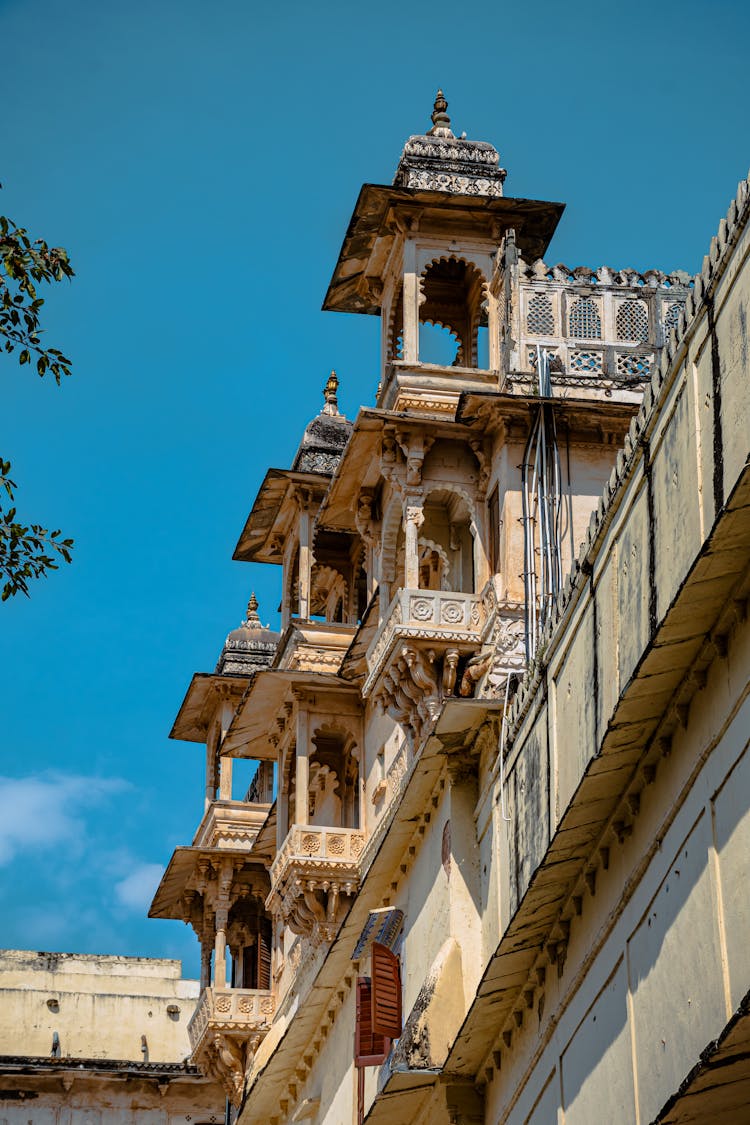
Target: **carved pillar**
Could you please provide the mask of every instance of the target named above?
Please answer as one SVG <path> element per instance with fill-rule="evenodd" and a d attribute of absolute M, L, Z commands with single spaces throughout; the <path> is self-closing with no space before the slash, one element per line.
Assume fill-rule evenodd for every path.
<path fill-rule="evenodd" d="M 306 825 L 308 821 L 309 757 L 309 721 L 308 712 L 303 706 L 299 706 L 297 716 L 296 772 L 295 789 L 295 824 Z"/>
<path fill-rule="evenodd" d="M 311 497 L 307 490 L 299 490 L 297 494 L 297 500 L 300 512 L 299 519 L 299 615 L 301 619 L 308 620 L 310 615 L 311 580 L 311 573 L 313 560 L 312 551 L 312 516 L 310 511 Z"/>
<path fill-rule="evenodd" d="M 206 781 L 204 811 L 208 809 L 209 805 L 216 798 L 217 780 L 217 761 L 216 754 L 218 738 L 215 725 L 211 725 L 206 744 Z"/>
<path fill-rule="evenodd" d="M 226 933 L 230 901 L 230 894 L 233 872 L 231 860 L 224 860 L 219 874 L 217 902 L 215 917 L 214 974 L 214 987 L 218 989 L 226 989 L 226 954 L 227 938 Z"/>
<path fill-rule="evenodd" d="M 474 516 L 470 525 L 473 541 L 474 590 L 477 594 L 483 589 L 490 576 L 490 566 L 484 541 L 483 527 L 478 516 Z"/>
<path fill-rule="evenodd" d="M 211 969 L 211 955 L 214 943 L 211 935 L 204 935 L 201 939 L 201 957 L 200 980 L 200 987 L 201 991 L 209 987 L 210 983 Z"/>
<path fill-rule="evenodd" d="M 423 498 L 417 495 L 407 496 L 404 511 L 405 551 L 405 587 L 409 589 L 417 589 L 419 585 L 419 566 L 418 533 L 424 521 Z"/>
<path fill-rule="evenodd" d="M 233 758 L 226 756 L 221 756 L 220 761 L 220 772 L 219 799 L 223 801 L 232 801 L 232 784 Z"/>
<path fill-rule="evenodd" d="M 418 363 L 419 333 L 419 306 L 420 302 L 419 283 L 419 277 L 417 272 L 416 247 L 413 240 L 407 239 L 404 244 L 403 285 L 403 358 L 406 363 L 414 364 Z"/>

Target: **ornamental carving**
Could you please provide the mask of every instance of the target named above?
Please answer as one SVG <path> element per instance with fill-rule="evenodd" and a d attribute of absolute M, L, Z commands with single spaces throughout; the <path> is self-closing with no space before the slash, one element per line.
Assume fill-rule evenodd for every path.
<path fill-rule="evenodd" d="M 271 867 L 271 892 L 265 905 L 295 933 L 309 939 L 313 946 L 333 940 L 351 899 L 359 884 L 359 858 L 364 844 L 363 832 L 353 829 L 334 829 L 309 825 L 304 827 L 293 826 Z"/>
<path fill-rule="evenodd" d="M 432 616 L 433 612 L 433 606 L 432 602 L 426 599 L 416 598 L 412 598 L 410 605 L 410 616 L 416 620 L 421 621 L 429 620 Z"/>
<path fill-rule="evenodd" d="M 441 604 L 441 620 L 446 623 L 453 625 L 457 624 L 463 620 L 464 610 L 462 603 L 451 601 L 443 601 Z"/>
<path fill-rule="evenodd" d="M 228 989 L 218 992 L 210 987 L 203 990 L 196 1010 L 188 1025 L 188 1032 L 192 1049 L 192 1060 L 206 1076 L 220 1083 L 235 1106 L 239 1105 L 244 1091 L 245 1074 L 251 1065 L 256 1050 L 270 1026 L 275 1008 L 273 996 L 268 992 L 240 989 Z"/>

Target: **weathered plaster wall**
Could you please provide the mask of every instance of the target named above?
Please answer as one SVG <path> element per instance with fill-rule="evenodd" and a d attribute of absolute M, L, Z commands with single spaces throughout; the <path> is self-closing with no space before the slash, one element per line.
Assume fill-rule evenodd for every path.
<path fill-rule="evenodd" d="M 41 953 L 30 951 L 0 951 L 0 1054 L 49 1056 L 54 1032 L 58 1034 L 63 1055 L 81 1058 L 126 1059 L 142 1062 L 179 1062 L 190 1054 L 187 1025 L 197 1002 L 198 981 L 182 980 L 179 961 L 111 956 Z M 142 1036 L 146 1036 L 147 1054 L 142 1051 Z"/>
<path fill-rule="evenodd" d="M 672 340 L 590 525 L 574 578 L 560 599 L 539 659 L 513 704 L 504 785 L 510 817 L 497 839 L 501 892 L 499 947 L 446 1067 L 487 1084 L 486 1122 L 542 1122 L 563 1112 L 567 1124 L 605 1116 L 620 1121 L 651 1121 L 740 1005 L 750 986 L 746 955 L 750 769 L 748 764 L 750 633 L 747 621 L 750 512 L 748 389 L 750 382 L 745 320 L 750 284 L 746 183 L 732 208 L 745 207 L 743 223 L 722 226 L 687 309 L 698 313 Z M 485 761 L 482 809 L 499 798 L 500 779 Z M 494 893 L 482 867 L 484 901 Z"/>
<path fill-rule="evenodd" d="M 9 1092 L 7 1079 L 0 1085 L 0 1125 L 125 1125 L 222 1125 L 224 1113 L 221 1091 L 211 1083 L 197 1079 L 170 1082 L 161 1093 L 157 1082 L 132 1077 L 124 1081 L 97 1076 L 75 1076 L 69 1089 L 64 1088 L 61 1077 L 39 1077 L 15 1080 Z"/>
<path fill-rule="evenodd" d="M 197 999 L 199 982 L 181 979 L 181 962 L 172 960 L 6 950 L 0 956 L 0 1125 L 145 1125 L 174 1125 L 190 1121 L 197 1125 L 223 1121 L 225 1098 L 219 1085 L 182 1068 L 190 1052 L 187 1027 Z M 61 1058 L 50 1058 L 55 1031 L 59 1038 Z"/>
<path fill-rule="evenodd" d="M 610 853 L 609 870 L 598 870 L 596 896 L 584 899 L 581 916 L 572 922 L 563 976 L 548 968 L 542 1010 L 539 997 L 487 1090 L 486 1122 L 540 1123 L 554 1119 L 559 1105 L 566 1123 L 588 1123 L 604 1112 L 617 1121 L 652 1121 L 702 1052 L 737 1009 L 750 983 L 745 945 L 750 912 L 746 892 L 750 874 L 750 816 L 745 795 L 750 791 L 750 706 L 746 670 L 750 662 L 750 628 L 746 623 L 733 637 L 726 660 L 716 663 L 691 707 L 689 725 L 674 736 L 670 754 L 659 766 L 657 779 L 643 794 L 631 837 Z"/>

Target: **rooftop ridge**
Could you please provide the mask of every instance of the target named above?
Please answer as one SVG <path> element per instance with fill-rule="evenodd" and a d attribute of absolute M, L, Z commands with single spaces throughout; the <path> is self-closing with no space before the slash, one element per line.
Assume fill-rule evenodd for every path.
<path fill-rule="evenodd" d="M 564 263 L 549 264 L 540 258 L 531 263 L 519 256 L 518 261 L 519 273 L 532 279 L 600 285 L 619 285 L 630 287 L 658 288 L 667 283 L 668 287 L 690 288 L 694 282 L 692 276 L 685 271 L 677 270 L 667 272 L 653 268 L 642 271 L 627 267 L 618 270 L 606 265 L 595 267 L 580 265 L 571 268 Z"/>

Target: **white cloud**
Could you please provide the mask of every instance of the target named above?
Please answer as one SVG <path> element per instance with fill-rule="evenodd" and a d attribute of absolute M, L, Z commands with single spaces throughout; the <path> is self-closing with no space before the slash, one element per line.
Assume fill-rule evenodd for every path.
<path fill-rule="evenodd" d="M 56 858 L 58 849 L 73 846 L 78 847 L 85 834 L 85 809 L 101 805 L 113 795 L 129 787 L 124 780 L 80 776 L 51 772 L 46 772 L 24 778 L 0 777 L 0 867 L 10 864 L 19 852 L 31 850 L 48 850 L 51 860 Z"/>
<path fill-rule="evenodd" d="M 127 908 L 141 912 L 147 912 L 164 870 L 161 865 L 152 863 L 140 863 L 124 878 L 115 884 L 114 889 L 116 898 L 119 904 Z"/>

